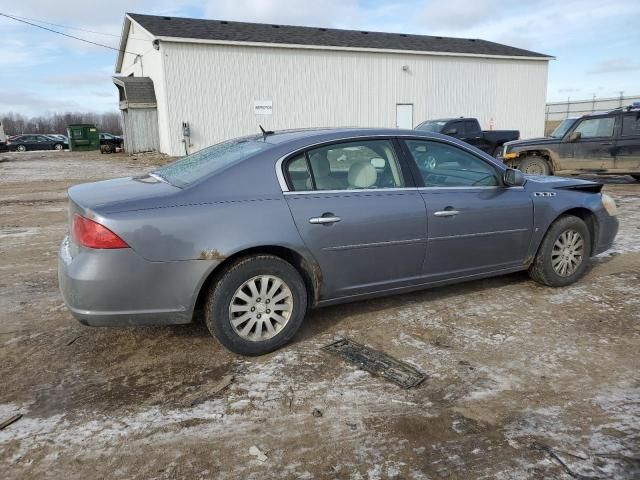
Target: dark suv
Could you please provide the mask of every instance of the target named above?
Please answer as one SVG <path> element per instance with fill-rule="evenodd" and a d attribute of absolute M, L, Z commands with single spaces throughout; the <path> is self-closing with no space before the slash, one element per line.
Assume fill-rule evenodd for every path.
<path fill-rule="evenodd" d="M 506 164 L 530 174 L 550 175 L 559 174 L 610 174 L 621 175 L 628 174 L 640 182 L 640 102 L 630 106 L 618 109 L 602 114 L 587 115 L 577 119 L 568 119 L 559 126 L 550 137 L 509 142 L 505 143 L 502 158 Z"/>

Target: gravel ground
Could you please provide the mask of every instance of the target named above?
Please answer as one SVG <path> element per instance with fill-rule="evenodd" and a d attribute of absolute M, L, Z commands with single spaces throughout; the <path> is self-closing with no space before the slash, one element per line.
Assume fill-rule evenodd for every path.
<path fill-rule="evenodd" d="M 585 279 L 563 290 L 541 287 L 520 274 L 313 311 L 292 345 L 265 357 L 246 359 L 225 351 L 200 324 L 157 328 L 88 328 L 77 323 L 65 309 L 56 282 L 56 250 L 67 229 L 66 187 L 75 183 L 140 173 L 168 160 L 159 156 L 100 155 L 63 152 L 0 153 L 0 422 L 18 412 L 24 417 L 0 431 L 0 469 L 3 478 L 186 478 L 266 478 L 441 479 L 640 478 L 640 185 L 628 177 L 607 178 L 605 190 L 619 203 L 621 230 L 613 250 L 594 259 Z M 321 351 L 320 347 L 344 336 L 379 349 L 420 369 L 429 376 L 418 388 L 403 390 Z M 229 387 L 216 393 L 216 386 L 227 374 L 235 377 Z M 267 458 L 259 458 L 251 447 L 257 447 Z"/>

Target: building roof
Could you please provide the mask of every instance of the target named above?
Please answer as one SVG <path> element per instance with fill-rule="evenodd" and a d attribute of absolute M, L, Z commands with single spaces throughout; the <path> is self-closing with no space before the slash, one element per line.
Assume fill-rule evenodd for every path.
<path fill-rule="evenodd" d="M 122 109 L 132 107 L 149 107 L 156 106 L 156 99 L 153 81 L 148 77 L 126 77 L 118 76 L 113 78 L 114 83 L 123 89 L 124 97 L 121 96 L 120 107 Z"/>
<path fill-rule="evenodd" d="M 462 54 L 484 56 L 526 57 L 543 60 L 554 58 L 547 55 L 480 39 L 468 39 L 460 38 L 351 30 L 225 21 L 149 15 L 131 13 L 127 15 L 155 37 L 160 37 L 198 41 L 211 41 L 291 45 L 314 47 L 324 47 L 425 52 L 447 54 Z"/>

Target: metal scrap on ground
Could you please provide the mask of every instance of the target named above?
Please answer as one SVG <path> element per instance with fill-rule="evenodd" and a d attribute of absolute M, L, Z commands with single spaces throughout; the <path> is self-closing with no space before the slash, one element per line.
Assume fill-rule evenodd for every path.
<path fill-rule="evenodd" d="M 210 388 L 203 388 L 186 395 L 181 400 L 181 404 L 186 407 L 191 407 L 222 391 L 230 385 L 234 379 L 234 375 L 226 375 L 218 382 Z"/>
<path fill-rule="evenodd" d="M 3 429 L 22 418 L 22 414 L 16 414 L 0 423 L 0 430 L 2 430 Z"/>
<path fill-rule="evenodd" d="M 321 348 L 322 350 L 337 355 L 367 371 L 372 374 L 381 376 L 386 379 L 406 389 L 419 385 L 427 376 L 415 368 L 384 353 L 359 344 L 347 339 L 342 339 Z"/>

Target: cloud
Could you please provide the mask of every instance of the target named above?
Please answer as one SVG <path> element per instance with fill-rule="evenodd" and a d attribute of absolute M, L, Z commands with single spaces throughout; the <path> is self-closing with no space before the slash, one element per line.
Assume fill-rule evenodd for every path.
<path fill-rule="evenodd" d="M 628 57 L 618 57 L 616 58 L 609 58 L 597 63 L 595 67 L 587 72 L 591 74 L 602 74 L 619 72 L 636 70 L 640 70 L 640 63 L 636 62 Z"/>
<path fill-rule="evenodd" d="M 66 87 L 71 87 L 96 86 L 97 84 L 112 83 L 110 72 L 96 71 L 87 71 L 85 72 L 69 73 L 48 75 L 42 78 L 44 81 L 51 85 Z"/>
<path fill-rule="evenodd" d="M 451 31 L 456 31 L 468 29 L 480 26 L 489 22 L 493 22 L 502 16 L 504 10 L 497 0 L 477 0 L 470 2 L 466 0 L 449 0 L 445 2 L 439 1 L 430 1 L 423 11 L 421 18 L 429 27 Z"/>

